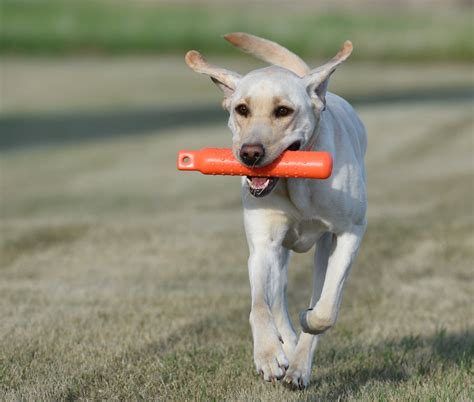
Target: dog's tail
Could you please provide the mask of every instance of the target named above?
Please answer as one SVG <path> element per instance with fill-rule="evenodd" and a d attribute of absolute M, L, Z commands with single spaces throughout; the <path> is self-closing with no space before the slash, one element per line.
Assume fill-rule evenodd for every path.
<path fill-rule="evenodd" d="M 298 56 L 277 43 L 249 34 L 240 32 L 225 34 L 224 38 L 234 46 L 245 52 L 249 53 L 264 61 L 287 69 L 302 77 L 306 75 L 310 72 L 310 69 L 306 63 Z"/>

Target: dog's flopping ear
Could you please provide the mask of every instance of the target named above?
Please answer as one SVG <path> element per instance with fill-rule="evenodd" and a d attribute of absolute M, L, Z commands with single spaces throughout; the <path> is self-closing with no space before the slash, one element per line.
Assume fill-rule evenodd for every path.
<path fill-rule="evenodd" d="M 230 107 L 229 100 L 236 88 L 241 78 L 239 74 L 213 65 L 209 64 L 205 58 L 198 52 L 194 50 L 190 50 L 185 57 L 185 61 L 190 68 L 199 73 L 208 75 L 217 86 L 223 91 L 224 95 L 223 107 L 227 109 Z"/>
<path fill-rule="evenodd" d="M 310 69 L 304 61 L 298 56 L 277 43 L 249 34 L 241 32 L 236 32 L 224 35 L 224 38 L 234 46 L 243 51 L 249 53 L 262 60 L 268 63 L 283 67 L 302 77 L 306 76 L 310 71 Z"/>
<path fill-rule="evenodd" d="M 308 75 L 303 78 L 308 92 L 311 97 L 316 108 L 320 109 L 324 109 L 327 100 L 325 99 L 329 81 L 329 78 L 336 68 L 349 57 L 353 49 L 353 44 L 349 41 L 345 41 L 338 53 L 327 63 L 311 71 Z"/>

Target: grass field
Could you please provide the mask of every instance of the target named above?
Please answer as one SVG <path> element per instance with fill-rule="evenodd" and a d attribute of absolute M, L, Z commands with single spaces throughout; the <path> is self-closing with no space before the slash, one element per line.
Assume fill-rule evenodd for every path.
<path fill-rule="evenodd" d="M 250 300 L 246 266 L 247 248 L 243 232 L 238 179 L 175 172 L 175 156 L 177 149 L 230 145 L 230 138 L 224 120 L 217 125 L 202 125 L 148 132 L 112 140 L 92 141 L 3 152 L 1 157 L 2 179 L 2 261 L 0 271 L 0 400 L 146 399 L 177 400 L 201 399 L 230 400 L 473 400 L 472 365 L 474 354 L 473 284 L 474 236 L 474 182 L 472 101 L 447 102 L 440 100 L 423 103 L 388 103 L 358 108 L 368 130 L 369 228 L 357 263 L 351 274 L 338 323 L 323 339 L 315 357 L 312 382 L 306 391 L 297 393 L 261 381 L 254 371 L 250 330 L 248 323 Z M 310 295 L 311 255 L 295 255 L 290 270 L 289 294 L 292 317 L 307 305 Z M 35 111 L 34 99 L 43 100 L 49 111 L 68 100 L 45 90 L 45 99 L 21 92 L 30 82 L 17 79 L 17 102 L 10 109 L 18 114 L 23 99 Z M 44 75 L 37 85 L 55 85 L 58 74 Z M 364 73 L 377 78 L 380 69 L 365 67 Z"/>
<path fill-rule="evenodd" d="M 357 50 L 351 58 L 363 60 L 412 60 L 416 61 L 437 60 L 453 61 L 458 60 L 472 60 L 474 52 L 471 39 L 473 34 L 471 6 L 459 7 L 459 2 L 442 7 L 440 2 L 422 7 L 416 13 L 411 9 L 396 6 L 385 9 L 376 3 L 371 6 L 319 8 L 307 2 L 303 5 L 280 2 L 277 6 L 272 3 L 246 4 L 227 2 L 174 3 L 170 2 L 83 0 L 1 0 L 2 22 L 0 32 L 0 52 L 5 53 L 61 55 L 75 53 L 116 54 L 130 53 L 147 54 L 180 53 L 194 47 L 210 53 L 232 53 L 232 48 L 219 37 L 226 32 L 245 31 L 271 38 L 281 42 L 293 50 L 310 57 L 331 57 L 345 39 L 350 39 L 357 44 Z"/>

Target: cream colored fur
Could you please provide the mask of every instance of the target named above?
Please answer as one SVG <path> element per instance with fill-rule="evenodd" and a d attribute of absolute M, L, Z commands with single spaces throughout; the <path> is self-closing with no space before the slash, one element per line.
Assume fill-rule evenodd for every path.
<path fill-rule="evenodd" d="M 195 71 L 209 75 L 224 92 L 224 106 L 230 111 L 229 126 L 233 135 L 233 150 L 238 159 L 241 146 L 245 143 L 262 143 L 266 150 L 263 165 L 270 163 L 295 141 L 300 141 L 302 148 L 332 152 L 334 163 L 333 173 L 328 180 L 280 179 L 272 192 L 264 197 L 256 198 L 249 194 L 247 181 L 242 179 L 242 192 L 245 228 L 250 254 L 248 263 L 252 300 L 250 318 L 254 344 L 254 359 L 257 371 L 268 381 L 282 379 L 285 385 L 295 388 L 305 388 L 309 383 L 314 352 L 320 335 L 335 324 L 341 304 L 344 286 L 353 262 L 357 255 L 366 226 L 366 213 L 367 205 L 364 160 L 366 148 L 366 135 L 364 127 L 352 107 L 343 99 L 327 91 L 329 77 L 340 63 L 348 58 L 352 50 L 352 44 L 346 41 L 333 60 L 311 71 L 300 58 L 276 43 L 244 33 L 236 33 L 225 36 L 232 44 L 262 59 L 277 65 L 253 71 L 243 76 L 209 64 L 198 52 L 193 51 L 186 54 L 186 61 Z M 301 312 L 300 321 L 303 331 L 298 338 L 289 317 L 286 298 L 287 272 L 291 252 L 308 252 L 315 245 L 312 298 L 308 310 Z M 274 111 L 279 104 L 288 107 L 294 112 L 286 118 L 275 118 Z M 251 112 L 245 118 L 236 112 L 236 106 L 245 104 Z"/>

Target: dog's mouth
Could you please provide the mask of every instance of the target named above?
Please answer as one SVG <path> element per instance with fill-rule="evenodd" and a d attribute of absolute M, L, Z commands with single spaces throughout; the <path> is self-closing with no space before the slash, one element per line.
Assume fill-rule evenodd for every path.
<path fill-rule="evenodd" d="M 249 188 L 249 192 L 255 197 L 262 197 L 269 194 L 274 188 L 278 181 L 278 177 L 261 177 L 247 176 L 247 181 Z"/>
<path fill-rule="evenodd" d="M 275 187 L 278 182 L 279 178 L 277 177 L 266 177 L 246 176 L 250 194 L 255 197 L 263 197 L 270 194 Z M 284 150 L 290 150 L 295 151 L 300 149 L 301 143 L 300 141 L 296 141 Z"/>

